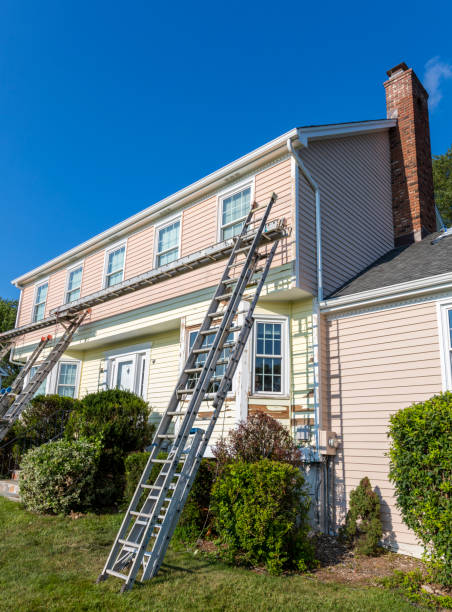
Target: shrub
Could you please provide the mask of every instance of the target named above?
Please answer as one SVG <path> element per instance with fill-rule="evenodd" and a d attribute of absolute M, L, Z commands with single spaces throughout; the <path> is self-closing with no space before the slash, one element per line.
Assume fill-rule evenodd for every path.
<path fill-rule="evenodd" d="M 392 575 L 379 580 L 380 583 L 387 588 L 399 591 L 407 600 L 419 607 L 421 606 L 425 608 L 446 610 L 444 609 L 452 609 L 452 597 L 447 595 L 438 595 L 432 592 L 428 592 L 423 589 L 426 579 L 420 570 L 409 571 L 405 573 L 399 570 L 394 570 Z"/>
<path fill-rule="evenodd" d="M 425 559 L 430 565 L 435 579 L 449 586 L 452 585 L 452 471 L 451 465 L 452 449 L 452 393 L 446 392 L 422 403 L 416 404 L 399 411 L 390 418 L 389 436 L 391 437 L 390 460 L 390 477 L 395 486 L 397 502 L 405 522 L 423 543 L 425 548 Z"/>
<path fill-rule="evenodd" d="M 192 542 L 199 537 L 209 515 L 210 495 L 216 467 L 216 462 L 208 459 L 202 459 L 200 466 L 175 532 L 175 538 L 187 542 Z M 129 504 L 150 454 L 146 452 L 136 452 L 130 454 L 125 460 L 125 476 L 126 480 L 125 491 L 125 499 Z M 147 484 L 152 484 L 156 479 L 161 468 L 161 464 L 154 464 Z M 158 459 L 166 458 L 167 453 L 159 453 Z M 137 507 L 141 507 L 145 497 L 144 493 Z"/>
<path fill-rule="evenodd" d="M 347 514 L 345 526 L 343 533 L 349 542 L 354 544 L 357 553 L 361 555 L 371 556 L 377 554 L 381 550 L 380 541 L 382 537 L 382 524 L 380 516 L 380 500 L 377 494 L 372 489 L 369 479 L 365 477 L 360 482 L 357 488 L 352 491 L 350 495 L 350 508 Z"/>
<path fill-rule="evenodd" d="M 131 392 L 115 389 L 88 394 L 83 399 L 79 410 L 73 412 L 68 421 L 65 434 L 68 439 L 84 438 L 99 442 L 102 450 L 100 455 L 96 477 L 96 505 L 105 506 L 115 503 L 123 498 L 124 484 L 124 460 L 126 455 L 133 451 L 143 450 L 151 441 L 153 429 L 148 422 L 149 411 L 146 402 Z"/>
<path fill-rule="evenodd" d="M 294 566 L 303 571 L 314 564 L 313 550 L 307 539 L 307 516 L 309 504 L 307 496 L 303 490 L 304 480 L 299 469 L 287 464 L 264 459 L 255 463 L 235 462 L 228 464 L 214 484 L 212 491 L 212 509 L 215 519 L 215 524 L 220 540 L 220 554 L 226 561 L 255 566 L 265 564 L 269 572 L 277 574 L 285 567 Z"/>
<path fill-rule="evenodd" d="M 220 464 L 220 469 L 229 462 L 236 460 L 252 463 L 265 458 L 290 464 L 297 467 L 302 465 L 302 457 L 300 451 L 288 430 L 275 419 L 263 413 L 257 413 L 250 416 L 247 421 L 242 421 L 237 428 L 231 431 L 226 439 L 220 440 L 212 449 L 213 454 Z"/>
<path fill-rule="evenodd" d="M 94 478 L 99 451 L 98 446 L 85 440 L 73 441 L 60 440 L 46 444 L 29 451 L 23 457 L 20 476 L 20 494 L 25 505 L 29 510 L 40 513 L 66 514 L 73 510 L 84 509 L 90 506 L 93 494 Z"/>

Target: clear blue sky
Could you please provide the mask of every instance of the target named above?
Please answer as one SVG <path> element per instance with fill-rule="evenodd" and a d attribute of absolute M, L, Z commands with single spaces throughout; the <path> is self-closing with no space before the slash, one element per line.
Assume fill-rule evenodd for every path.
<path fill-rule="evenodd" d="M 452 10 L 450 3 L 400 2 L 236 2 L 135 2 L 3 0 L 0 7 L 0 198 L 3 222 L 0 297 L 17 297 L 10 280 L 293 127 L 303 125 L 385 117 L 384 71 L 403 60 L 423 78 L 430 59 L 430 82 L 435 89 L 435 107 L 431 113 L 433 153 L 442 153 L 452 144 L 452 53 L 450 29 Z"/>

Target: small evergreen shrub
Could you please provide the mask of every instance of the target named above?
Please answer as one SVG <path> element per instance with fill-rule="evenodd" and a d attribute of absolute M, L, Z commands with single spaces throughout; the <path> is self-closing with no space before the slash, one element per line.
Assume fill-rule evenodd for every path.
<path fill-rule="evenodd" d="M 101 450 L 96 477 L 96 506 L 106 506 L 114 504 L 123 498 L 125 481 L 124 474 L 124 460 L 127 454 L 134 451 L 141 451 L 149 444 L 152 438 L 153 428 L 148 422 L 149 410 L 145 400 L 130 392 L 116 389 L 113 389 L 89 394 L 82 399 L 80 408 L 71 414 L 66 427 L 65 435 L 67 439 L 74 439 L 85 438 L 100 443 Z"/>
<path fill-rule="evenodd" d="M 85 440 L 73 441 L 60 440 L 42 445 L 27 452 L 23 457 L 19 482 L 21 498 L 27 509 L 38 513 L 67 514 L 73 510 L 87 509 L 90 505 L 93 497 L 94 479 L 99 452 L 98 446 Z"/>
<path fill-rule="evenodd" d="M 270 573 L 278 574 L 286 567 L 294 567 L 304 571 L 315 564 L 313 549 L 307 539 L 308 526 L 307 517 L 309 502 L 303 488 L 304 480 L 299 469 L 288 464 L 265 459 L 252 463 L 239 461 L 228 464 L 213 485 L 212 494 L 212 509 L 215 520 L 215 527 L 219 535 L 219 554 L 228 562 L 256 566 L 265 565 Z"/>
<path fill-rule="evenodd" d="M 34 397 L 22 414 L 20 419 L 16 421 L 13 427 L 14 436 L 26 438 L 32 442 L 36 446 L 49 441 L 56 436 L 59 436 L 65 429 L 70 413 L 80 408 L 80 401 L 69 397 L 65 397 L 57 395 L 40 395 Z"/>
<path fill-rule="evenodd" d="M 397 412 L 390 419 L 389 435 L 391 439 L 390 458 L 390 478 L 394 484 L 398 504 L 404 521 L 423 543 L 425 550 L 425 559 L 431 567 L 434 579 L 448 586 L 452 586 L 452 411 L 452 392 L 447 392 L 433 397 L 427 401 L 413 405 Z"/>
<path fill-rule="evenodd" d="M 249 417 L 247 421 L 242 421 L 237 428 L 231 431 L 226 439 L 221 439 L 212 449 L 213 454 L 220 465 L 220 469 L 229 462 L 237 460 L 250 463 L 258 461 L 264 458 L 289 464 L 298 467 L 302 465 L 302 458 L 300 450 L 293 439 L 289 431 L 275 419 L 263 413 L 259 412 Z"/>
<path fill-rule="evenodd" d="M 216 467 L 216 461 L 208 459 L 203 459 L 188 497 L 175 532 L 175 539 L 190 543 L 194 542 L 200 535 L 203 528 L 207 526 L 206 520 L 209 514 L 210 495 Z M 130 454 L 125 460 L 125 475 L 126 479 L 125 494 L 125 500 L 129 504 L 150 454 L 146 452 L 136 452 Z M 147 484 L 155 482 L 162 466 L 161 464 L 154 464 Z M 147 494 L 144 493 L 139 503 L 140 509 Z M 163 459 L 167 457 L 167 453 L 159 453 L 158 458 Z"/>
<path fill-rule="evenodd" d="M 343 534 L 348 541 L 355 546 L 355 550 L 359 555 L 372 556 L 378 554 L 381 550 L 380 541 L 382 537 L 382 524 L 380 516 L 380 500 L 377 494 L 372 489 L 369 479 L 365 477 L 360 482 L 357 488 L 352 491 L 350 495 L 350 508 L 347 514 L 345 526 L 343 530 Z"/>

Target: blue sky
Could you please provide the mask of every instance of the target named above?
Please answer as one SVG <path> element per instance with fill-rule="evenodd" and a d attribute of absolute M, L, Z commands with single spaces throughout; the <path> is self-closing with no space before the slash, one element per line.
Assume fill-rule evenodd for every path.
<path fill-rule="evenodd" d="M 434 96 L 431 123 L 433 153 L 443 153 L 452 143 L 452 48 L 450 44 L 451 5 L 440 1 L 430 12 L 425 2 L 290 2 L 132 2 L 3 0 L 0 6 L 0 197 L 3 227 L 0 297 L 17 297 L 10 280 L 297 125 L 379 118 L 386 116 L 383 83 L 386 70 L 403 60 L 428 82 Z"/>

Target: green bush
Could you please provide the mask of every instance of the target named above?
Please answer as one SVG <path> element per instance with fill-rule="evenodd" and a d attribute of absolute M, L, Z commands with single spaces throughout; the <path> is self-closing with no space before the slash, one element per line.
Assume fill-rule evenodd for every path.
<path fill-rule="evenodd" d="M 382 585 L 390 589 L 399 591 L 407 600 L 419 607 L 434 609 L 452 609 L 452 597 L 447 595 L 438 595 L 434 593 L 428 592 L 423 589 L 426 579 L 420 570 L 409 571 L 405 573 L 399 570 L 394 570 L 392 575 L 378 580 Z"/>
<path fill-rule="evenodd" d="M 215 460 L 203 459 L 188 497 L 175 532 L 175 539 L 189 543 L 194 542 L 200 535 L 203 528 L 207 526 L 206 520 L 209 515 L 210 494 L 215 474 L 216 464 Z M 125 499 L 129 504 L 150 454 L 146 452 L 136 452 L 130 454 L 125 460 L 125 476 L 126 480 L 125 491 Z M 161 464 L 155 464 L 152 468 L 147 484 L 152 484 L 156 479 L 162 466 Z M 167 453 L 159 453 L 157 459 L 163 459 L 167 457 Z M 145 498 L 145 492 L 139 502 L 139 509 Z"/>
<path fill-rule="evenodd" d="M 129 452 L 143 450 L 151 441 L 153 428 L 148 422 L 149 410 L 147 404 L 138 396 L 131 392 L 115 389 L 89 394 L 82 399 L 80 408 L 71 414 L 66 427 L 65 435 L 67 439 L 75 439 L 84 438 L 99 442 L 102 450 L 99 460 L 96 478 L 96 498 L 95 505 L 100 506 L 107 506 L 113 504 L 122 499 L 124 491 L 124 459 Z"/>
<path fill-rule="evenodd" d="M 389 436 L 391 437 L 390 460 L 390 477 L 395 486 L 397 501 L 404 521 L 422 542 L 425 549 L 425 560 L 429 563 L 435 579 L 448 586 L 452 585 L 452 393 L 446 392 L 422 403 L 416 404 L 399 411 L 390 418 Z"/>
<path fill-rule="evenodd" d="M 70 413 L 80 408 L 80 401 L 69 397 L 65 397 L 57 395 L 40 395 L 33 398 L 22 414 L 20 419 L 14 424 L 13 429 L 14 435 L 18 437 L 25 438 L 30 441 L 36 446 L 49 441 L 54 437 L 60 434 L 65 429 Z"/>
<path fill-rule="evenodd" d="M 85 509 L 90 506 L 93 496 L 94 479 L 99 452 L 98 445 L 84 440 L 74 441 L 60 440 L 46 444 L 29 451 L 23 457 L 19 482 L 22 501 L 29 510 L 40 513 L 66 514 L 73 510 Z"/>
<path fill-rule="evenodd" d="M 212 509 L 215 520 L 215 526 L 219 535 L 220 554 L 226 561 L 255 566 L 265 564 L 269 572 L 278 574 L 286 567 L 296 567 L 301 570 L 305 570 L 314 564 L 313 550 L 307 539 L 307 517 L 309 502 L 303 488 L 304 480 L 299 469 L 287 464 L 266 459 L 254 463 L 236 462 L 228 464 L 214 484 L 212 491 Z"/>
<path fill-rule="evenodd" d="M 343 534 L 350 543 L 354 544 L 356 552 L 360 555 L 372 556 L 378 554 L 381 550 L 380 541 L 382 537 L 382 524 L 380 516 L 380 500 L 377 494 L 372 489 L 369 479 L 365 477 L 360 482 L 357 488 L 352 491 L 350 495 L 350 508 L 347 514 L 345 526 L 343 530 Z"/>

